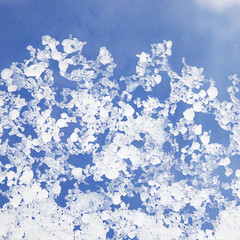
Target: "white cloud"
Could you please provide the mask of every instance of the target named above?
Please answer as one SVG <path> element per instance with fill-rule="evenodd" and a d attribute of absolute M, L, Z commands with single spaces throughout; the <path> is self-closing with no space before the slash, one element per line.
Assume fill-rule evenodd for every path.
<path fill-rule="evenodd" d="M 228 9 L 232 7 L 240 7 L 240 0 L 195 0 L 195 2 L 196 2 L 204 7 L 217 12 L 223 12 L 223 11 Z"/>

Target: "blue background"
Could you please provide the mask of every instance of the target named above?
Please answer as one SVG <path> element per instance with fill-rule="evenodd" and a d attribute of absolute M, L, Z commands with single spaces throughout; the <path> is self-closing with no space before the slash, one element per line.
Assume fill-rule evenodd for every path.
<path fill-rule="evenodd" d="M 170 59 L 173 70 L 179 72 L 182 66 L 181 60 L 184 56 L 188 64 L 200 67 L 204 67 L 207 78 L 214 78 L 220 91 L 219 97 L 223 99 L 226 95 L 227 77 L 231 74 L 239 72 L 240 61 L 240 20 L 239 9 L 230 9 L 221 13 L 216 13 L 199 7 L 194 1 L 176 0 L 165 1 L 161 0 L 92 0 L 88 1 L 78 0 L 43 0 L 39 1 L 31 0 L 9 1 L 1 0 L 0 5 L 0 30 L 1 34 L 0 43 L 0 69 L 7 67 L 14 61 L 22 61 L 24 57 L 28 59 L 28 52 L 26 48 L 29 44 L 35 47 L 41 47 L 41 37 L 46 34 L 50 35 L 60 41 L 64 38 L 68 38 L 70 34 L 82 41 L 87 41 L 88 45 L 84 49 L 85 57 L 95 58 L 100 47 L 104 45 L 112 54 L 117 65 L 115 76 L 134 74 L 137 59 L 136 54 L 145 51 L 149 51 L 151 43 L 161 42 L 165 39 L 173 41 L 173 55 Z"/>
<path fill-rule="evenodd" d="M 106 46 L 112 55 L 117 66 L 114 76 L 117 78 L 134 74 L 137 60 L 136 54 L 150 51 L 150 44 L 161 42 L 165 39 L 173 41 L 173 55 L 170 59 L 170 64 L 173 70 L 180 73 L 182 66 L 181 60 L 185 56 L 187 64 L 199 67 L 204 67 L 206 77 L 215 79 L 220 100 L 228 99 L 227 88 L 229 82 L 227 78 L 230 74 L 239 73 L 240 65 L 240 21 L 240 15 L 238 9 L 231 9 L 221 13 L 216 13 L 201 8 L 192 1 L 180 0 L 170 0 L 166 1 L 158 0 L 104 0 L 100 1 L 94 0 L 87 1 L 79 0 L 68 0 L 12 1 L 0 1 L 0 69 L 10 66 L 13 61 L 21 62 L 30 57 L 26 47 L 31 44 L 34 48 L 41 48 L 41 37 L 46 34 L 60 41 L 72 35 L 82 41 L 88 41 L 83 51 L 83 55 L 91 59 L 95 59 L 101 46 Z M 228 140 L 223 138 L 222 130 L 218 129 L 214 120 L 205 118 L 217 139 L 216 140 L 226 144 Z M 64 207 L 67 190 L 73 186 L 73 182 L 67 180 L 62 186 L 62 192 L 56 201 L 60 206 Z M 137 208 L 140 203 L 139 196 L 135 195 L 133 199 L 124 199 L 130 203 L 132 209 Z M 104 186 L 88 178 L 90 189 L 94 190 Z M 224 173 L 220 169 L 218 173 L 224 179 Z M 179 181 L 182 176 L 178 176 L 177 172 L 173 172 Z M 84 192 L 87 186 L 79 186 Z M 234 168 L 240 168 L 236 161 Z M 5 201 L 0 198 L 0 206 Z M 136 172 L 137 177 L 142 174 Z M 213 216 L 218 210 L 212 212 Z"/>

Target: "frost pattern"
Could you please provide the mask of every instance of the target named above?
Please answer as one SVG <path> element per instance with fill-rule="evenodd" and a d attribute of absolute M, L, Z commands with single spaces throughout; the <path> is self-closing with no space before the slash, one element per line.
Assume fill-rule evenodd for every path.
<path fill-rule="evenodd" d="M 240 190 L 239 184 L 240 172 L 230 164 L 239 160 L 240 152 L 240 103 L 237 95 L 240 81 L 237 75 L 230 76 L 229 101 L 217 99 L 218 91 L 213 80 L 207 80 L 203 74 L 203 69 L 187 65 L 184 59 L 181 76 L 174 72 L 168 63 L 168 58 L 171 54 L 171 41 L 151 45 L 153 52 L 137 54 L 139 59 L 136 69 L 136 74 L 116 80 L 113 76 L 116 65 L 106 47 L 101 47 L 96 60 L 88 60 L 82 54 L 82 49 L 86 43 L 71 37 L 61 43 L 48 36 L 42 36 L 43 49 L 28 47 L 31 57 L 23 63 L 14 63 L 8 68 L 1 71 L 0 106 L 0 126 L 1 146 L 0 150 L 1 182 L 0 198 L 3 203 L 0 212 L 0 239 L 47 239 L 66 240 L 79 239 L 83 240 L 110 239 L 149 239 L 164 240 L 193 239 L 240 240 L 240 210 L 239 206 Z M 213 130 L 217 127 L 221 137 L 215 136 Z M 208 124 L 210 118 L 214 125 Z"/>

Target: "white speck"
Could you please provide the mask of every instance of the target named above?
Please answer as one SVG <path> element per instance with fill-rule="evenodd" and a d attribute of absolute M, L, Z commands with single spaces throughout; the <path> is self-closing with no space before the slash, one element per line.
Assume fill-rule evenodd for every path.
<path fill-rule="evenodd" d="M 59 182 L 55 182 L 53 188 L 52 192 L 55 194 L 60 194 L 61 190 L 61 187 Z"/>
<path fill-rule="evenodd" d="M 206 92 L 203 90 L 201 90 L 199 94 L 200 97 L 203 98 L 206 96 Z"/>
<path fill-rule="evenodd" d="M 200 138 L 203 144 L 206 145 L 209 143 L 210 139 L 209 135 L 205 132 L 204 132 L 202 136 L 200 136 Z"/>
<path fill-rule="evenodd" d="M 46 189 L 42 189 L 39 193 L 38 191 L 38 196 L 40 199 L 44 199 L 48 198 L 48 191 Z"/>
<path fill-rule="evenodd" d="M 23 192 L 22 195 L 24 202 L 27 204 L 31 203 L 35 198 L 37 195 L 37 193 L 30 188 L 28 188 L 26 187 Z"/>
<path fill-rule="evenodd" d="M 135 219 L 134 218 L 136 225 L 137 223 L 138 227 L 142 227 L 144 224 L 145 222 L 146 224 L 146 215 L 144 213 L 140 213 L 138 214 L 137 215 Z"/>
<path fill-rule="evenodd" d="M 151 164 L 156 165 L 161 163 L 161 160 L 159 156 L 152 156 L 150 159 Z"/>
<path fill-rule="evenodd" d="M 228 178 L 233 172 L 233 170 L 231 168 L 227 168 L 225 172 L 225 174 Z"/>
<path fill-rule="evenodd" d="M 185 110 L 183 114 L 186 120 L 187 119 L 189 121 L 193 121 L 195 114 L 192 108 Z"/>
<path fill-rule="evenodd" d="M 80 168 L 74 168 L 72 171 L 73 176 L 76 178 L 80 178 L 82 175 L 82 169 Z"/>
<path fill-rule="evenodd" d="M 40 62 L 41 63 L 31 65 L 30 67 L 26 67 L 24 70 L 25 75 L 29 77 L 36 77 L 38 79 L 43 72 L 44 72 L 46 68 L 44 63 Z"/>
<path fill-rule="evenodd" d="M 129 148 L 125 146 L 122 146 L 117 153 L 119 157 L 123 158 L 127 158 L 129 155 Z"/>
<path fill-rule="evenodd" d="M 137 55 L 138 59 L 139 57 L 139 62 L 142 63 L 143 63 L 147 62 L 150 56 L 149 55 L 149 54 L 144 53 L 146 52 L 141 52 L 143 53 Z"/>
<path fill-rule="evenodd" d="M 208 93 L 210 99 L 213 99 L 217 97 L 218 93 L 218 92 L 217 88 L 216 88 L 212 86 L 207 90 L 207 94 Z"/>
<path fill-rule="evenodd" d="M 202 134 L 202 125 L 200 124 L 199 126 L 198 124 L 195 128 L 195 134 L 200 135 Z"/>
<path fill-rule="evenodd" d="M 193 150 L 198 150 L 200 148 L 200 144 L 197 142 L 193 142 L 192 147 Z"/>
<path fill-rule="evenodd" d="M 9 92 L 13 92 L 17 90 L 17 86 L 15 85 L 10 85 L 9 87 L 8 85 L 8 90 Z"/>
<path fill-rule="evenodd" d="M 202 103 L 200 102 L 195 102 L 193 105 L 193 109 L 195 112 L 199 112 L 202 111 Z"/>
<path fill-rule="evenodd" d="M 113 204 L 117 205 L 121 203 L 121 195 L 119 193 L 115 193 L 117 194 L 114 194 L 113 199 L 112 197 Z"/>
<path fill-rule="evenodd" d="M 130 105 L 126 105 L 124 109 L 124 112 L 125 116 L 132 116 L 134 114 L 134 110 Z"/>
<path fill-rule="evenodd" d="M 61 116 L 61 118 L 65 119 L 66 118 L 69 116 L 65 113 L 62 113 Z"/>
<path fill-rule="evenodd" d="M 0 107 L 4 105 L 4 103 L 3 99 L 0 99 Z"/>
<path fill-rule="evenodd" d="M 1 78 L 5 80 L 10 78 L 12 76 L 13 72 L 11 69 L 7 68 L 6 68 L 2 70 L 1 73 Z"/>
<path fill-rule="evenodd" d="M 52 59 L 60 61 L 58 60 L 61 60 L 63 58 L 62 53 L 61 53 L 55 49 L 52 51 Z"/>
<path fill-rule="evenodd" d="M 8 224 L 8 218 L 7 220 L 8 216 L 7 215 L 1 214 L 0 219 L 1 225 L 0 232 L 0 236 L 4 236 L 6 235 L 8 231 L 8 227 L 10 226 L 8 226 L 9 222 Z"/>
<path fill-rule="evenodd" d="M 46 109 L 44 113 L 46 117 L 47 115 L 47 117 L 51 115 L 51 111 L 52 110 L 48 109 L 47 110 Z"/>
<path fill-rule="evenodd" d="M 19 112 L 17 109 L 13 109 L 10 113 L 10 117 L 13 121 L 14 120 L 18 118 L 20 113 Z"/>
<path fill-rule="evenodd" d="M 31 181 L 33 177 L 33 173 L 32 170 L 27 170 L 25 171 L 24 171 L 22 175 L 19 180 L 20 180 L 20 184 L 29 184 Z"/>
<path fill-rule="evenodd" d="M 65 61 L 61 61 L 60 60 L 59 65 L 60 72 L 65 73 L 67 69 L 69 64 Z"/>
<path fill-rule="evenodd" d="M 99 61 L 104 65 L 108 64 L 108 63 L 112 62 L 112 58 L 110 53 L 109 52 L 106 48 L 107 47 L 102 47 L 100 48 L 99 57 Z"/>
<path fill-rule="evenodd" d="M 42 134 L 42 139 L 44 143 L 47 143 L 51 141 L 52 137 L 53 136 L 49 133 L 45 132 Z"/>
<path fill-rule="evenodd" d="M 118 178 L 119 174 L 118 170 L 116 169 L 112 169 L 110 170 L 105 174 L 108 179 L 114 179 Z"/>
<path fill-rule="evenodd" d="M 221 160 L 219 163 L 220 166 L 225 166 L 229 165 L 231 161 L 230 160 L 227 156 L 226 158 L 222 159 Z"/>
<path fill-rule="evenodd" d="M 20 196 L 21 195 L 17 195 L 15 196 L 10 200 L 13 207 L 18 207 L 22 199 Z"/>
<path fill-rule="evenodd" d="M 72 142 L 76 142 L 78 139 L 78 134 L 74 132 L 73 132 L 70 137 L 70 138 Z"/>
<path fill-rule="evenodd" d="M 157 84 L 158 83 L 159 84 L 161 82 L 162 78 L 160 75 L 156 75 L 158 76 L 154 76 L 156 77 L 154 78 Z"/>
<path fill-rule="evenodd" d="M 56 124 L 57 124 L 58 127 L 61 128 L 68 126 L 67 125 L 66 121 L 63 119 L 59 119 Z"/>

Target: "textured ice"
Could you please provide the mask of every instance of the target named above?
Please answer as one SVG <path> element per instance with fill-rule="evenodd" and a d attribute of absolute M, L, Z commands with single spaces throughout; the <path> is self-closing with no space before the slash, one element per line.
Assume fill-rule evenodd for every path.
<path fill-rule="evenodd" d="M 240 155 L 240 103 L 237 95 L 240 81 L 237 75 L 229 76 L 229 100 L 220 101 L 217 97 L 218 91 L 213 80 L 208 80 L 203 74 L 203 69 L 188 65 L 184 58 L 181 75 L 175 73 L 167 61 L 171 54 L 172 41 L 167 41 L 151 45 L 151 53 L 139 53 L 136 74 L 115 79 L 114 74 L 115 62 L 106 47 L 101 47 L 96 60 L 88 60 L 82 54 L 82 49 L 86 43 L 71 37 L 60 42 L 48 36 L 42 36 L 43 49 L 27 48 L 30 52 L 30 58 L 20 63 L 15 62 L 8 68 L 1 70 L 0 111 L 0 168 L 0 196 L 2 206 L 0 210 L 0 239 L 40 239 L 73 240 L 120 239 L 161 240 L 195 239 L 236 240 L 240 239 L 240 212 L 239 208 L 240 192 L 240 170 L 235 167 Z M 166 82 L 171 89 L 170 94 L 164 97 L 155 94 Z M 226 134 L 227 140 L 221 140 L 215 129 L 217 127 Z M 214 126 L 202 117 L 213 116 Z M 63 87 L 62 82 L 71 83 L 68 87 Z M 139 89 L 144 89 L 144 95 L 139 93 Z M 59 66 L 59 72 L 54 69 Z"/>

